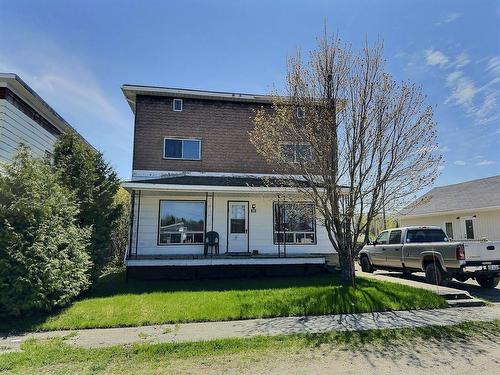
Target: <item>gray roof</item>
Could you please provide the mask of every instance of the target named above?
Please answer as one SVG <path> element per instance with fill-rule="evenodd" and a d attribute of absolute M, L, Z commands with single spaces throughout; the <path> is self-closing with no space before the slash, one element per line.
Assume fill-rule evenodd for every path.
<path fill-rule="evenodd" d="M 500 207 L 500 175 L 446 186 L 434 188 L 430 191 L 403 209 L 400 213 L 401 216 L 408 216 L 444 213 L 451 211 L 457 211 L 493 207 Z"/>
<path fill-rule="evenodd" d="M 139 180 L 128 181 L 134 183 L 161 184 L 189 185 L 218 186 L 252 187 L 292 187 L 298 184 L 308 187 L 306 181 L 292 181 L 288 179 L 249 177 L 230 177 L 208 176 L 172 176 L 153 179 Z"/>

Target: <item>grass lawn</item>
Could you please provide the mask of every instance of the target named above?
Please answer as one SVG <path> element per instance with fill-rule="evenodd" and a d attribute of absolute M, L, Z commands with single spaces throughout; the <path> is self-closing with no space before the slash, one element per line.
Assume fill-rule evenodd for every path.
<path fill-rule="evenodd" d="M 167 323 L 231 320 L 266 317 L 312 315 L 411 309 L 438 308 L 447 306 L 445 300 L 431 292 L 402 285 L 361 278 L 357 279 L 357 288 L 342 284 L 337 276 L 331 274 L 307 277 L 268 278 L 258 279 L 174 281 L 143 281 L 131 280 L 127 283 L 122 272 L 107 275 L 86 295 L 66 308 L 48 315 L 0 322 L 0 331 L 75 329 L 103 327 L 134 326 Z"/>
<path fill-rule="evenodd" d="M 383 348 L 390 352 L 395 352 L 398 347 L 408 347 L 414 353 L 417 346 L 435 343 L 448 346 L 457 342 L 458 348 L 466 346 L 468 342 L 476 338 L 496 343 L 500 338 L 500 320 L 488 323 L 472 322 L 446 327 L 430 327 L 410 329 L 377 330 L 356 332 L 333 332 L 318 334 L 306 334 L 268 337 L 264 336 L 246 339 L 228 339 L 189 343 L 147 344 L 140 344 L 124 347 L 120 346 L 92 349 L 75 348 L 64 343 L 64 339 L 54 339 L 46 341 L 28 341 L 22 345 L 23 352 L 0 354 L 0 372 L 14 374 L 37 373 L 55 374 L 134 373 L 179 373 L 176 360 L 188 360 L 187 364 L 200 363 L 203 369 L 213 364 L 223 356 L 229 356 L 228 361 L 233 362 L 249 356 L 251 361 L 280 352 L 287 356 L 294 352 L 321 347 L 357 351 L 369 346 Z"/>

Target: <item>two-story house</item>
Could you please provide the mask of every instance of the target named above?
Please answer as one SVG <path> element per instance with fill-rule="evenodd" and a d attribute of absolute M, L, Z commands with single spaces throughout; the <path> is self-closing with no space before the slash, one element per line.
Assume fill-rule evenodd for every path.
<path fill-rule="evenodd" d="M 51 107 L 29 86 L 18 76 L 12 73 L 0 73 L 0 163 L 10 163 L 21 143 L 29 147 L 33 155 L 37 157 L 43 157 L 48 154 L 52 153 L 54 144 L 60 135 L 67 132 L 73 132 L 78 135 L 86 142 L 84 138 Z"/>
<path fill-rule="evenodd" d="M 128 274 L 177 278 L 305 273 L 323 271 L 326 263 L 335 253 L 324 228 L 317 216 L 314 204 L 298 198 L 296 190 L 280 183 L 280 177 L 250 143 L 248 132 L 253 128 L 254 109 L 272 105 L 270 96 L 131 85 L 123 85 L 122 90 L 135 116 L 132 179 L 122 185 L 131 193 L 130 237 L 126 257 Z M 219 239 L 219 249 L 204 247 L 209 232 L 216 232 Z M 293 208 L 295 215 L 287 214 Z"/>

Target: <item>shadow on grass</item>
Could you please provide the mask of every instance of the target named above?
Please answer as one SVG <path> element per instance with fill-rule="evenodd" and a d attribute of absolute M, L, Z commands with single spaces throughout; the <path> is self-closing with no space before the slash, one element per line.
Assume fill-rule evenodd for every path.
<path fill-rule="evenodd" d="M 280 289 L 294 287 L 313 287 L 320 286 L 341 285 L 342 282 L 338 276 L 333 274 L 326 274 L 310 276 L 284 277 L 264 277 L 254 278 L 220 279 L 178 280 L 146 280 L 130 279 L 126 281 L 124 272 L 112 273 L 101 278 L 94 288 L 87 293 L 86 298 L 114 296 L 122 294 L 138 294 L 156 292 L 199 291 L 218 291 Z"/>

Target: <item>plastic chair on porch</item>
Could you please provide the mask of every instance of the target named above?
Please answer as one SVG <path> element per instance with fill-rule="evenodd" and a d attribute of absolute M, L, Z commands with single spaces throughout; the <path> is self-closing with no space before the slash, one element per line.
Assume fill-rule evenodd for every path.
<path fill-rule="evenodd" d="M 213 231 L 208 231 L 210 232 L 207 232 L 205 237 L 204 252 L 204 256 L 208 255 L 208 251 L 210 247 L 211 249 L 211 254 L 213 255 L 215 249 L 215 255 L 219 255 L 219 235 L 217 232 Z"/>

